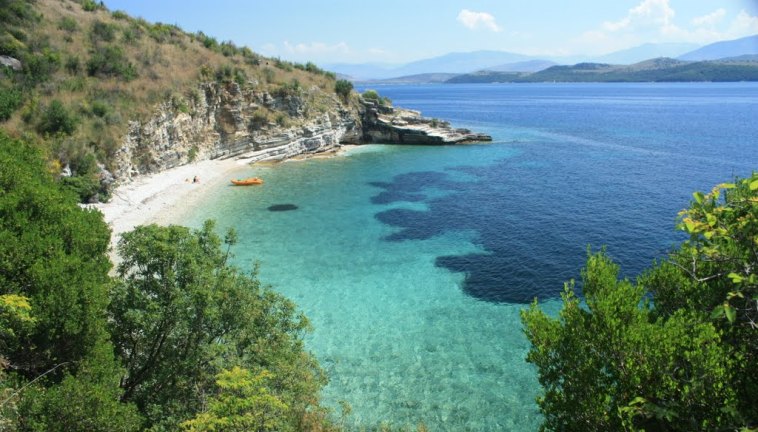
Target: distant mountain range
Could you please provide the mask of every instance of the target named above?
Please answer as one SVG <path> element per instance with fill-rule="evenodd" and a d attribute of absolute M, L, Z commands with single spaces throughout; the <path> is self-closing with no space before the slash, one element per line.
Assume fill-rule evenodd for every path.
<path fill-rule="evenodd" d="M 681 43 L 662 43 L 660 44 L 646 44 L 632 48 L 615 52 L 591 59 L 592 62 L 614 64 L 634 64 L 648 59 L 664 57 L 673 58 L 677 58 L 682 55 L 696 49 L 701 47 L 695 44 Z"/>
<path fill-rule="evenodd" d="M 483 71 L 470 74 L 461 74 L 450 79 L 445 83 L 477 83 L 510 82 L 522 83 L 527 82 L 696 82 L 700 81 L 715 82 L 758 81 L 758 61 L 735 59 L 691 62 L 668 58 L 658 58 L 630 65 L 615 65 L 599 63 L 581 63 L 571 66 L 554 66 L 535 73 L 522 73 Z"/>
<path fill-rule="evenodd" d="M 595 57 L 571 57 L 542 58 L 504 51 L 480 51 L 461 53 L 454 53 L 404 64 L 328 64 L 322 66 L 354 81 L 361 81 L 395 83 L 426 83 L 449 81 L 472 80 L 476 81 L 485 79 L 522 77 L 529 74 L 539 77 L 538 73 L 563 65 L 595 64 L 623 66 L 638 65 L 649 59 L 670 58 L 685 61 L 705 61 L 731 58 L 743 62 L 751 61 L 750 56 L 758 56 L 758 35 L 730 41 L 723 41 L 700 47 L 696 45 L 675 43 L 648 44 Z M 713 71 L 713 65 L 708 65 L 706 69 Z M 465 74 L 468 78 L 458 77 Z M 612 70 L 621 70 L 615 66 Z"/>
<path fill-rule="evenodd" d="M 681 60 L 695 61 L 710 60 L 747 55 L 758 55 L 758 35 L 756 35 L 735 40 L 718 42 L 711 44 L 687 53 L 678 57 Z"/>

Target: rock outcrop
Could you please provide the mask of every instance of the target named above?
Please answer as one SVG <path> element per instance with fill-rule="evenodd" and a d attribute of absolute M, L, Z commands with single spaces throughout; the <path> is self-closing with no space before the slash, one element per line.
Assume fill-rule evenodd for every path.
<path fill-rule="evenodd" d="M 161 171 L 197 160 L 238 157 L 243 157 L 251 162 L 284 159 L 298 155 L 332 150 L 345 143 L 428 144 L 432 145 L 490 141 L 491 137 L 464 129 L 453 129 L 447 122 L 422 117 L 419 112 L 382 105 L 361 98 L 359 103 L 345 106 L 334 95 L 328 96 L 318 88 L 300 89 L 299 93 L 274 95 L 264 91 L 244 90 L 236 83 L 207 83 L 199 86 L 193 94 L 184 100 L 173 100 L 162 103 L 146 121 L 130 121 L 127 134 L 117 154 L 113 174 L 119 182 L 127 182 L 135 176 Z M 314 105 L 322 107 L 315 113 Z"/>
<path fill-rule="evenodd" d="M 157 172 L 197 160 L 237 157 L 243 155 L 252 161 L 282 159 L 305 153 L 316 153 L 334 149 L 342 142 L 359 142 L 361 134 L 360 121 L 354 112 L 341 106 L 335 97 L 332 109 L 305 117 L 307 95 L 299 96 L 284 95 L 277 98 L 266 92 L 242 91 L 236 83 L 223 84 L 202 84 L 191 100 L 181 102 L 178 109 L 176 101 L 167 101 L 160 105 L 148 120 L 130 122 L 127 134 L 116 156 L 115 176 L 121 181 L 127 181 L 135 176 Z"/>
<path fill-rule="evenodd" d="M 488 141 L 492 140 L 491 136 L 480 133 L 475 133 L 467 129 L 451 127 L 448 122 L 430 118 L 422 117 L 420 112 L 411 110 L 382 105 L 373 101 L 362 100 L 365 111 L 363 118 L 363 142 L 370 143 L 431 145 L 457 144 Z"/>

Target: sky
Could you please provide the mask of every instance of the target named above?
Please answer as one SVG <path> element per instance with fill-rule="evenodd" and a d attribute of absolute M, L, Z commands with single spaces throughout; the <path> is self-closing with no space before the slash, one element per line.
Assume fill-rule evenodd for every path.
<path fill-rule="evenodd" d="M 312 61 L 318 64 L 349 63 L 374 63 L 399 64 L 454 52 L 497 50 L 537 56 L 596 56 L 649 43 L 692 43 L 700 45 L 758 34 L 758 0 L 383 0 L 367 1 L 349 0 L 104 0 L 109 10 L 122 10 L 151 21 L 178 25 L 188 32 L 202 31 L 222 41 L 229 40 L 265 55 L 300 62 Z"/>

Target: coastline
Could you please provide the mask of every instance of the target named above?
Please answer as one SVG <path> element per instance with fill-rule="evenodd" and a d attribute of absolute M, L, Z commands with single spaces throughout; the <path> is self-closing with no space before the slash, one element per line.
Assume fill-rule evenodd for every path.
<path fill-rule="evenodd" d="M 188 164 L 157 173 L 138 177 L 132 182 L 118 186 L 113 192 L 110 202 L 87 205 L 84 207 L 99 210 L 111 230 L 111 260 L 117 264 L 115 248 L 123 233 L 133 230 L 136 226 L 154 223 L 163 225 L 171 223 L 175 214 L 193 206 L 213 185 L 227 181 L 233 173 L 248 166 L 247 162 L 243 160 L 226 159 L 228 160 L 207 160 Z M 196 175 L 199 180 L 198 184 L 191 182 Z"/>
<path fill-rule="evenodd" d="M 90 204 L 83 207 L 100 210 L 111 231 L 111 260 L 115 265 L 119 262 L 115 248 L 123 233 L 133 230 L 136 226 L 154 223 L 161 225 L 175 224 L 184 212 L 196 206 L 208 192 L 221 183 L 226 183 L 238 172 L 259 164 L 263 165 L 302 161 L 312 159 L 321 159 L 346 156 L 356 145 L 344 145 L 334 151 L 312 154 L 306 154 L 285 160 L 251 163 L 243 156 L 233 159 L 200 161 L 139 177 L 129 183 L 118 186 L 113 192 L 111 200 L 106 203 Z M 196 175 L 199 180 L 198 184 L 191 181 Z"/>

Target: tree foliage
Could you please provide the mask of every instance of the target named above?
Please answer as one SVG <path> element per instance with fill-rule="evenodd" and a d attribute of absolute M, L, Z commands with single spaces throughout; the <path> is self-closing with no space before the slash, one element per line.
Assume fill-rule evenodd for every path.
<path fill-rule="evenodd" d="M 749 178 L 718 186 L 709 194 L 695 193 L 691 207 L 681 213 L 679 227 L 690 234 L 690 238 L 665 261 L 658 263 L 635 282 L 618 279 L 619 269 L 604 252 L 590 255 L 582 275 L 583 302 L 575 294 L 573 284 L 567 284 L 563 296 L 563 306 L 558 317 L 548 317 L 535 302 L 522 316 L 526 334 L 532 345 L 527 360 L 536 365 L 544 393 L 537 401 L 545 417 L 544 430 L 709 430 L 734 429 L 758 422 L 758 388 L 754 371 L 758 342 L 758 330 L 755 325 L 757 299 L 755 270 L 758 264 L 758 174 Z"/>
<path fill-rule="evenodd" d="M 14 368 L 31 378 L 61 363 L 78 361 L 84 357 L 101 341 L 106 339 L 105 316 L 109 262 L 106 253 L 110 236 L 109 231 L 98 212 L 83 209 L 77 206 L 75 197 L 62 191 L 47 172 L 41 154 L 29 145 L 0 134 L 0 295 L 12 294 L 28 298 L 35 323 L 34 330 L 19 341 L 19 347 L 5 354 Z"/>
<path fill-rule="evenodd" d="M 272 376 L 268 371 L 264 370 L 257 374 L 245 369 L 235 367 L 230 370 L 225 370 L 218 374 L 216 382 L 220 393 L 210 400 L 208 411 L 201 413 L 193 419 L 182 423 L 182 428 L 190 432 L 207 432 L 220 430 L 232 432 L 261 431 L 279 431 L 292 430 L 291 425 L 287 425 L 285 421 L 288 406 L 278 398 L 272 394 L 268 387 Z"/>
<path fill-rule="evenodd" d="M 214 224 L 209 221 L 198 231 L 178 226 L 160 227 L 155 225 L 140 227 L 124 235 L 119 245 L 122 262 L 118 268 L 119 281 L 113 291 L 113 299 L 110 307 L 113 339 L 127 371 L 121 382 L 125 391 L 123 400 L 136 402 L 152 424 L 178 423 L 190 418 L 203 407 L 205 395 L 213 392 L 215 375 L 225 368 L 239 366 L 252 370 L 266 369 L 272 372 L 271 392 L 290 408 L 284 422 L 293 425 L 301 421 L 308 411 L 317 407 L 317 393 L 325 380 L 314 359 L 303 350 L 302 337 L 309 324 L 290 301 L 262 286 L 255 276 L 245 274 L 227 264 L 228 248 L 236 241 L 233 232 L 226 236 L 226 250 L 221 249 L 221 239 L 213 232 Z"/>
<path fill-rule="evenodd" d="M 335 82 L 335 91 L 338 96 L 345 102 L 347 102 L 351 93 L 353 89 L 353 85 L 349 80 L 340 79 Z"/>
<path fill-rule="evenodd" d="M 8 381 L 2 383 L 4 400 L 0 413 L 13 424 L 2 423 L 4 428 L 17 428 L 23 431 L 103 430 L 137 430 L 142 421 L 134 407 L 120 402 L 119 371 L 106 330 L 106 313 L 109 262 L 106 253 L 110 235 L 101 215 L 78 207 L 74 196 L 61 190 L 47 171 L 40 153 L 24 142 L 10 139 L 0 132 L 0 332 L 2 336 L 0 352 Z"/>

